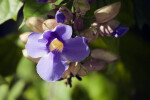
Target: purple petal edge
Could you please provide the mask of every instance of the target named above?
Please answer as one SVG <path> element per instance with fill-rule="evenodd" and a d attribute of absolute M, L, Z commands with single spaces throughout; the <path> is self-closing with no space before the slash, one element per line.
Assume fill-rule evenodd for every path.
<path fill-rule="evenodd" d="M 41 58 L 38 64 L 37 65 L 37 72 L 42 79 L 48 82 L 50 81 L 54 82 L 59 80 L 65 71 L 67 68 L 68 70 L 68 65 L 66 60 L 63 59 L 65 58 L 62 58 L 60 53 L 58 52 L 50 52 L 49 54 Z"/>
<path fill-rule="evenodd" d="M 28 54 L 33 58 L 36 58 L 41 57 L 45 55 L 49 52 L 49 50 L 46 45 L 47 43 L 48 42 L 42 43 L 43 42 L 38 42 L 38 40 L 42 35 L 43 34 L 39 33 L 34 32 L 32 33 L 28 36 L 28 40 L 26 45 L 25 46 L 26 49 Z"/>
<path fill-rule="evenodd" d="M 70 61 L 81 61 L 85 59 L 85 58 L 89 56 L 90 52 L 90 50 L 87 44 L 87 39 L 83 37 L 75 37 L 77 38 L 72 38 L 66 41 L 65 40 L 64 47 L 63 52 L 62 52 L 65 57 Z"/>
<path fill-rule="evenodd" d="M 130 29 L 127 27 L 119 25 L 114 31 L 111 35 L 112 36 L 117 38 L 120 37 L 121 37 Z"/>

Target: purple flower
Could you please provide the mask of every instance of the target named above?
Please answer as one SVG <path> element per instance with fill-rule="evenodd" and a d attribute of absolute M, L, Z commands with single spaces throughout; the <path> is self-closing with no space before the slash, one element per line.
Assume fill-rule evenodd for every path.
<path fill-rule="evenodd" d="M 48 0 L 37 0 L 38 2 L 42 2 L 46 3 Z"/>
<path fill-rule="evenodd" d="M 68 68 L 67 60 L 75 62 L 76 61 L 81 61 L 87 57 L 88 55 L 89 57 L 90 50 L 87 44 L 87 39 L 83 37 L 79 37 L 71 38 L 72 34 L 72 29 L 70 26 L 66 25 L 58 25 L 51 31 L 45 31 L 43 34 L 34 32 L 29 35 L 28 40 L 26 46 L 27 53 L 33 58 L 36 58 L 41 57 L 41 58 L 37 65 L 37 72 L 43 80 L 48 81 L 56 81 L 60 79 L 63 74 Z"/>
<path fill-rule="evenodd" d="M 56 13 L 55 18 L 58 24 L 59 23 L 64 23 L 66 19 L 66 18 L 63 14 L 62 12 L 58 11 L 58 13 Z"/>
<path fill-rule="evenodd" d="M 113 31 L 115 32 L 111 33 L 111 37 L 112 36 L 117 38 L 123 36 L 129 29 L 130 28 L 126 27 L 120 25 Z"/>

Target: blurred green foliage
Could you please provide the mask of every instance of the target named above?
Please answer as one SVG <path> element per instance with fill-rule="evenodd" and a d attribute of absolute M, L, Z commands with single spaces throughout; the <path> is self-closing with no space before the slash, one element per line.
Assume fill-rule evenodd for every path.
<path fill-rule="evenodd" d="M 21 51 L 24 47 L 18 37 L 23 32 L 27 31 L 26 27 L 24 26 L 19 30 L 15 34 L 0 38 L 0 100 L 150 100 L 149 83 L 149 74 L 150 66 L 149 68 L 150 54 L 150 49 L 149 42 L 145 41 L 140 35 L 136 35 L 142 33 L 137 26 L 143 27 L 142 26 L 144 23 L 141 24 L 139 17 L 136 17 L 141 15 L 137 14 L 134 8 L 136 4 L 130 0 L 121 0 L 122 4 L 122 7 L 120 12 L 116 19 L 120 21 L 122 25 L 130 26 L 130 31 L 123 37 L 119 39 L 108 37 L 99 38 L 92 44 L 90 46 L 92 49 L 97 48 L 103 48 L 111 51 L 119 55 L 121 59 L 116 63 L 110 64 L 104 69 L 100 71 L 95 72 L 91 72 L 86 76 L 82 78 L 82 81 L 79 81 L 75 78 L 72 79 L 73 87 L 65 86 L 64 81 L 54 82 L 56 83 L 51 82 L 49 83 L 44 81 L 40 78 L 36 72 L 36 64 L 23 57 Z M 0 25 L 4 22 L 9 19 L 14 19 L 16 20 L 19 9 L 24 5 L 20 0 L 0 0 Z M 46 17 L 46 13 L 52 9 L 51 4 L 45 3 L 39 3 L 34 0 L 26 0 L 23 10 L 24 17 L 25 19 L 31 16 Z M 86 17 L 89 18 L 93 16 L 93 12 L 97 9 L 107 4 L 109 4 L 118 0 L 99 0 L 91 5 L 91 10 L 87 12 Z M 86 18 L 84 19 L 85 27 L 89 27 L 93 20 L 87 20 Z M 68 0 L 58 0 L 57 5 L 62 1 L 64 2 L 68 2 Z M 140 5 L 138 9 L 136 6 L 136 10 L 140 9 Z"/>

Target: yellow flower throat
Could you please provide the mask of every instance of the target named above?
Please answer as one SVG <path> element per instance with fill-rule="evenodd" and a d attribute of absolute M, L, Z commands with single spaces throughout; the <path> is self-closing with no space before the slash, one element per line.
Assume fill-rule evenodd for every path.
<path fill-rule="evenodd" d="M 62 52 L 63 48 L 63 43 L 57 39 L 55 39 L 50 43 L 49 47 L 51 52 L 52 51 L 55 50 L 55 49 L 61 52 Z"/>

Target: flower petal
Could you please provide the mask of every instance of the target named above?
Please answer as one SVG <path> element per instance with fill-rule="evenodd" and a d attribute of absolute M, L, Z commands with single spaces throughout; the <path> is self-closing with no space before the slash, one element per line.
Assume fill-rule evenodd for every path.
<path fill-rule="evenodd" d="M 66 40 L 71 38 L 72 34 L 72 27 L 68 25 L 58 25 L 58 27 L 57 25 L 53 31 L 57 34 L 55 35 L 59 36 L 57 38 L 61 40 Z"/>
<path fill-rule="evenodd" d="M 66 19 L 66 18 L 63 14 L 62 12 L 58 12 L 58 14 L 57 12 L 55 16 L 57 23 L 64 23 Z"/>
<path fill-rule="evenodd" d="M 46 81 L 56 81 L 60 79 L 63 74 L 65 70 L 66 69 L 68 68 L 68 64 L 66 64 L 67 62 L 64 63 L 64 59 L 62 58 L 60 53 L 58 52 L 53 52 L 55 53 L 50 52 L 49 54 L 43 57 L 42 57 L 37 65 L 37 71 L 41 78 Z"/>
<path fill-rule="evenodd" d="M 130 28 L 119 25 L 111 35 L 112 36 L 117 38 L 123 36 L 129 29 Z"/>
<path fill-rule="evenodd" d="M 55 38 L 54 34 L 55 33 L 49 30 L 47 31 L 45 31 L 41 37 L 40 37 L 38 41 L 41 42 L 49 42 L 49 43 Z"/>
<path fill-rule="evenodd" d="M 70 61 L 81 61 L 87 57 L 89 56 L 90 50 L 86 42 L 87 42 L 87 39 L 83 37 L 75 37 L 77 38 L 72 38 L 66 41 L 65 42 L 63 50 L 63 52 L 62 52 L 66 58 Z"/>
<path fill-rule="evenodd" d="M 45 42 L 46 43 L 40 42 L 38 42 L 38 40 L 42 35 L 43 34 L 39 33 L 34 32 L 32 33 L 28 36 L 28 40 L 26 46 L 25 47 L 27 51 L 27 52 L 32 58 L 36 58 L 41 57 L 48 53 L 49 51 L 49 50 L 46 46 L 47 43 Z"/>

